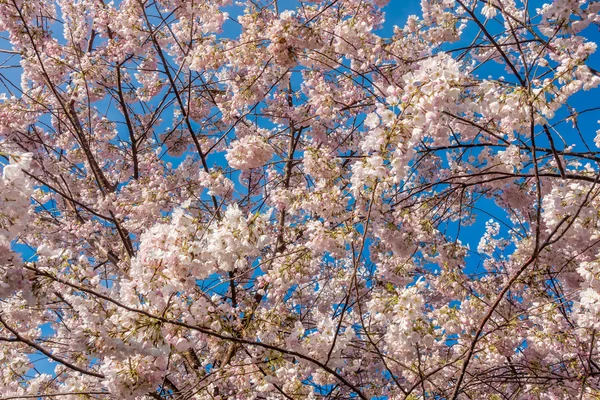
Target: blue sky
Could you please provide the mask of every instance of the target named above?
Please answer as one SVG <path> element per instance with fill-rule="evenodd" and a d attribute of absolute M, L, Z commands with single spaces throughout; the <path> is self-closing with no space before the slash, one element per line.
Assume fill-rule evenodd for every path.
<path fill-rule="evenodd" d="M 379 33 L 384 37 L 390 37 L 394 25 L 403 26 L 408 16 L 412 14 L 420 15 L 420 0 L 392 0 L 386 8 L 386 21 Z M 469 243 L 472 249 L 476 249 L 479 239 L 485 230 L 485 222 L 490 218 L 482 214 L 475 224 L 468 228 L 463 230 L 461 236 L 462 243 Z M 599 127 L 597 122 L 600 118 L 600 113 L 588 113 L 580 117 L 579 125 L 586 139 L 594 136 L 596 131 Z M 577 109 L 582 109 L 590 106 L 590 97 L 588 92 L 581 92 L 572 98 L 568 104 Z M 39 372 L 51 373 L 53 369 L 53 363 L 48 362 L 43 355 L 35 354 L 30 357 L 36 361 L 36 367 Z M 490 74 L 503 74 L 508 77 L 508 73 L 504 73 L 497 67 L 490 64 L 478 71 L 479 76 L 485 77 Z M 600 43 L 600 34 L 597 27 L 590 27 L 582 34 L 593 41 Z M 224 36 L 235 36 L 239 31 L 239 26 L 233 22 L 228 22 L 225 26 Z M 279 0 L 280 10 L 293 9 L 299 4 L 297 0 Z M 18 85 L 20 80 L 17 76 L 16 71 L 5 70 L 1 71 L 5 78 L 9 79 Z M 588 65 L 600 71 L 600 51 L 590 58 Z M 449 45 L 448 49 L 461 46 L 471 40 L 473 31 L 469 30 L 463 43 Z M 494 211 L 494 207 L 490 200 L 485 200 L 481 205 L 487 211 Z M 22 252 L 26 259 L 33 254 L 22 246 L 17 246 L 18 250 Z M 564 124 L 565 130 L 569 132 L 569 138 L 577 140 L 573 130 Z M 476 268 L 479 261 L 477 258 L 470 258 L 470 268 Z M 544 2 L 536 0 L 531 2 L 531 8 L 537 7 Z M 43 333 L 48 335 L 51 331 L 48 326 L 42 326 Z M 230 7 L 233 17 L 237 7 Z M 0 60 L 6 59 L 5 55 L 0 55 Z M 502 232 L 506 234 L 505 228 Z"/>

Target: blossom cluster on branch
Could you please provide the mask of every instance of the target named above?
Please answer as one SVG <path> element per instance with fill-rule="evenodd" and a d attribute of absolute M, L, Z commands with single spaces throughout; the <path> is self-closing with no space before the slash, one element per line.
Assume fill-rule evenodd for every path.
<path fill-rule="evenodd" d="M 598 46 L 587 35 L 600 25 L 600 2 L 593 0 L 421 0 L 421 15 L 412 15 L 388 37 L 383 34 L 386 11 L 404 4 L 401 0 L 305 0 L 288 10 L 277 0 L 0 0 L 0 87 L 0 157 L 0 399 L 212 399 L 592 399 L 600 397 L 600 135 L 587 120 L 595 114 L 600 75 L 590 60 Z M 35 359 L 47 358 L 54 370 L 38 371 Z M 585 105 L 570 102 L 587 95 Z"/>

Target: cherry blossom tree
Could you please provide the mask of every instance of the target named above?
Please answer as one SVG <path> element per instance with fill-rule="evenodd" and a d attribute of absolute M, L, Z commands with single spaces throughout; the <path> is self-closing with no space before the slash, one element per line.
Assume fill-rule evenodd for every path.
<path fill-rule="evenodd" d="M 382 32 L 386 10 L 404 5 L 395 0 L 305 0 L 285 9 L 279 0 L 118 0 L 0 0 L 1 57 L 0 150 L 4 165 L 0 185 L 0 399 L 52 398 L 69 399 L 596 399 L 600 394 L 600 135 L 585 119 L 599 119 L 598 88 L 600 76 L 590 59 L 597 47 L 587 34 L 600 25 L 599 1 L 555 0 L 545 4 L 520 0 L 421 0 L 422 12 L 386 36 Z M 39 371 L 35 359 L 48 359 L 52 368 Z M 582 106 L 572 107 L 572 98 L 587 98 Z"/>

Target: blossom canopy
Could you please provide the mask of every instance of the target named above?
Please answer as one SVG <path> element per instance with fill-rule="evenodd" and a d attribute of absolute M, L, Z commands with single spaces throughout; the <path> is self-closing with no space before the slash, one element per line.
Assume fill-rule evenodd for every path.
<path fill-rule="evenodd" d="M 390 31 L 386 16 L 401 0 L 299 0 L 292 5 L 282 0 L 0 0 L 0 159 L 0 398 L 209 400 L 218 399 L 594 399 L 600 396 L 600 145 L 597 48 L 600 2 L 581 0 L 420 0 L 421 11 Z"/>

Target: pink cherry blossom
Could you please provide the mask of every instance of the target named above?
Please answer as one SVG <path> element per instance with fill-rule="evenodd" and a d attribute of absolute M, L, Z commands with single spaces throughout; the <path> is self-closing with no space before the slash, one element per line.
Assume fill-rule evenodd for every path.
<path fill-rule="evenodd" d="M 1 60 L 0 141 L 0 399 L 58 398 L 218 400 L 222 399 L 594 399 L 600 397 L 600 146 L 596 28 L 600 22 L 598 1 L 421 0 L 419 14 L 392 22 L 404 2 L 380 0 L 192 1 L 0 0 Z"/>

